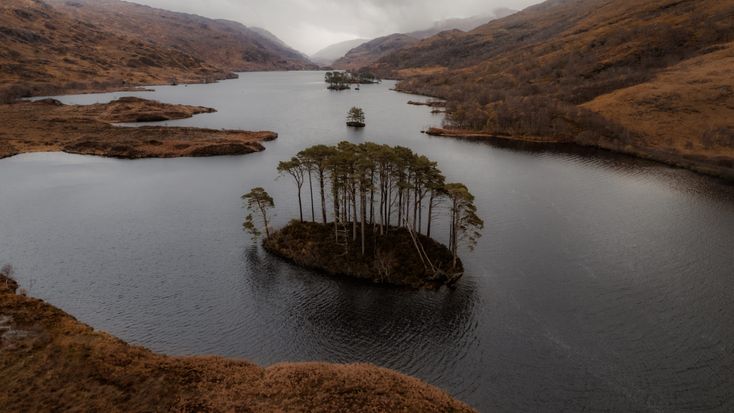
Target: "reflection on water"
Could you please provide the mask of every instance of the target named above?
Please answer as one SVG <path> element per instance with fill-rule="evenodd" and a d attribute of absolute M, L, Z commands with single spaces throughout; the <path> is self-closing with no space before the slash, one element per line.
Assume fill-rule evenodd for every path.
<path fill-rule="evenodd" d="M 12 261 L 30 292 L 63 308 L 89 324 L 136 343 L 170 354 L 217 354 L 247 358 L 263 365 L 288 360 L 367 361 L 423 378 L 484 411 L 733 411 L 734 403 L 734 186 L 693 173 L 605 152 L 573 147 L 535 147 L 460 141 L 424 136 L 418 131 L 441 121 L 427 109 L 405 104 L 414 97 L 388 91 L 391 83 L 366 87 L 359 92 L 331 93 L 323 90 L 320 73 L 244 73 L 241 79 L 217 84 L 159 88 L 156 92 L 133 94 L 164 101 L 216 107 L 218 112 L 167 124 L 209 127 L 275 130 L 281 135 L 265 152 L 239 157 L 126 161 L 60 154 L 27 154 L 0 161 L 0 263 Z M 452 181 L 466 182 L 477 196 L 478 209 L 488 225 L 475 252 L 463 252 L 466 274 L 456 289 L 434 292 L 398 290 L 314 274 L 269 256 L 247 238 L 240 227 L 244 214 L 239 196 L 253 186 L 264 186 L 276 199 L 279 226 L 298 211 L 290 182 L 274 179 L 276 163 L 315 143 L 332 144 L 344 139 L 404 145 L 435 160 Z M 344 127 L 346 109 L 356 105 L 366 109 L 367 129 L 357 132 Z M 67 103 L 89 103 L 112 99 L 112 94 L 63 97 Z M 437 234 L 442 237 L 448 229 L 437 224 Z"/>

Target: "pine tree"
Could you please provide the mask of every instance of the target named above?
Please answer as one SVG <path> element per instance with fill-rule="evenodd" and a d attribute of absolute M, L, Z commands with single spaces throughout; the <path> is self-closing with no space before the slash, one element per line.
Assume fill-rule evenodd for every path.
<path fill-rule="evenodd" d="M 445 185 L 444 190 L 450 202 L 450 240 L 449 245 L 453 258 L 453 264 L 455 267 L 458 257 L 458 245 L 462 242 L 466 243 L 467 247 L 473 250 L 478 240 L 481 236 L 481 231 L 484 226 L 484 222 L 479 217 L 476 212 L 477 210 L 474 204 L 474 197 L 468 190 L 466 186 L 460 183 L 451 183 Z"/>
<path fill-rule="evenodd" d="M 288 161 L 281 161 L 278 165 L 277 169 L 280 174 L 288 174 L 293 178 L 296 184 L 298 197 L 300 222 L 303 222 L 302 191 L 302 187 L 305 181 L 306 168 L 302 162 L 298 157 L 294 157 Z"/>
<path fill-rule="evenodd" d="M 270 221 L 269 211 L 274 207 L 274 200 L 262 187 L 257 187 L 242 196 L 246 207 L 250 213 L 246 217 L 243 227 L 255 238 L 259 237 L 261 233 L 253 214 L 257 215 L 266 234 L 266 237 L 270 237 L 270 231 L 269 227 Z"/>
<path fill-rule="evenodd" d="M 347 125 L 355 127 L 365 127 L 365 115 L 363 109 L 356 107 L 352 107 L 349 111 L 347 115 Z"/>

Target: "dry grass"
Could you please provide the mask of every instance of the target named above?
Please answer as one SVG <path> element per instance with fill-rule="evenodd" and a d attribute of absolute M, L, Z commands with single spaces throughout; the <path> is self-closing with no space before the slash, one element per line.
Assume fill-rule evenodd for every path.
<path fill-rule="evenodd" d="M 164 127 L 156 126 L 125 128 L 113 126 L 110 122 L 130 122 L 187 118 L 199 113 L 210 112 L 214 109 L 193 106 L 164 104 L 154 101 L 131 98 L 124 98 L 107 104 L 85 105 L 63 105 L 54 100 L 48 100 L 0 105 L 0 122 L 4 126 L 0 132 L 0 158 L 28 152 L 61 152 L 124 158 L 204 156 L 244 154 L 263 150 L 262 141 L 276 139 L 278 134 L 271 132 L 255 132 L 216 130 L 182 127 Z"/>
<path fill-rule="evenodd" d="M 155 354 L 143 348 L 129 345 L 107 334 L 95 331 L 56 308 L 39 300 L 14 294 L 16 284 L 6 284 L 0 275 L 0 388 L 0 412 L 34 412 L 57 411 L 80 412 L 100 411 L 117 412 L 390 412 L 471 412 L 472 408 L 453 399 L 445 393 L 418 380 L 392 371 L 364 364 L 340 365 L 321 363 L 280 364 L 263 368 L 243 360 L 230 360 L 218 357 L 171 357 Z"/>
<path fill-rule="evenodd" d="M 468 33 L 452 32 L 432 37 L 383 57 L 369 69 L 385 76 L 398 74 L 406 79 L 397 86 L 399 90 L 448 99 L 448 127 L 514 137 L 542 136 L 634 154 L 726 177 L 734 177 L 734 130 L 732 126 L 732 42 L 734 35 L 734 2 L 715 0 L 686 1 L 676 0 L 565 0 L 548 1 L 511 16 L 491 22 Z M 432 72 L 436 65 L 446 66 L 448 70 Z"/>
<path fill-rule="evenodd" d="M 111 90 L 137 85 L 179 83 L 203 83 L 231 77 L 231 71 L 316 68 L 307 59 L 270 36 L 236 23 L 165 11 L 116 0 L 3 0 L 0 9 L 0 95 L 39 96 L 91 90 Z"/>
<path fill-rule="evenodd" d="M 734 43 L 729 43 L 720 50 L 687 60 L 662 72 L 650 81 L 600 96 L 582 106 L 613 120 L 644 137 L 648 145 L 668 149 L 674 152 L 691 155 L 734 158 Z M 724 131 L 729 130 L 729 139 L 709 139 L 704 135 Z"/>
<path fill-rule="evenodd" d="M 432 66 L 428 67 L 406 68 L 397 70 L 397 74 L 396 77 L 400 78 L 404 78 L 418 76 L 431 75 L 435 75 L 444 73 L 448 71 L 448 68 L 443 66 Z"/>

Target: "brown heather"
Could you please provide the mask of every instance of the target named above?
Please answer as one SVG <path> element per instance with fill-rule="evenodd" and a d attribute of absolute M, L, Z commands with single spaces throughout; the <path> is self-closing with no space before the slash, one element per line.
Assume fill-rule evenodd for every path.
<path fill-rule="evenodd" d="M 264 30 L 249 28 L 231 21 L 209 19 L 188 14 L 171 12 L 117 0 L 3 0 L 0 5 L 0 103 L 18 97 L 60 94 L 71 92 L 121 89 L 132 85 L 211 82 L 233 76 L 231 71 L 272 70 L 291 70 L 317 67 Z"/>
<path fill-rule="evenodd" d="M 723 176 L 734 177 L 734 138 L 732 54 L 734 35 L 734 2 L 717 0 L 551 0 L 511 16 L 491 22 L 468 33 L 456 31 L 442 33 L 388 55 L 369 68 L 383 76 L 400 76 L 405 80 L 397 86 L 401 90 L 448 99 L 448 129 L 465 129 L 503 136 L 546 136 L 558 141 L 591 145 L 651 158 Z"/>
<path fill-rule="evenodd" d="M 122 158 L 134 158 L 233 155 L 250 153 L 265 150 L 260 142 L 277 138 L 277 134 L 270 132 L 253 132 L 203 129 L 199 128 L 151 126 L 131 128 L 116 127 L 111 123 L 157 121 L 187 118 L 195 114 L 213 112 L 213 109 L 194 106 L 164 104 L 154 101 L 135 98 L 122 98 L 107 104 L 81 105 L 64 105 L 53 99 L 0 105 L 0 158 L 28 152 L 61 152 Z"/>
<path fill-rule="evenodd" d="M 60 310 L 40 300 L 15 294 L 17 284 L 0 275 L 0 412 L 32 412 L 55 411 L 78 412 L 100 411 L 115 412 L 289 412 L 473 412 L 470 407 L 453 399 L 445 393 L 416 379 L 385 369 L 365 364 L 340 365 L 323 363 L 283 363 L 264 368 L 243 360 L 234 360 L 217 357 L 170 357 L 153 353 L 141 347 L 133 346 L 102 332 L 97 332 Z"/>

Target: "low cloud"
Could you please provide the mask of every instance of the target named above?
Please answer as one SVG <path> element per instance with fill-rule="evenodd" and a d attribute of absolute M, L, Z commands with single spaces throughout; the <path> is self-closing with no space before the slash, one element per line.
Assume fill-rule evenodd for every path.
<path fill-rule="evenodd" d="M 311 54 L 333 43 L 356 38 L 372 38 L 397 32 L 406 32 L 428 28 L 434 22 L 450 18 L 490 15 L 497 8 L 503 7 L 520 10 L 541 0 L 453 0 L 449 2 L 430 0 L 224 0 L 131 0 L 138 3 L 171 10 L 193 13 L 212 18 L 223 18 L 237 21 L 249 26 L 257 26 L 269 30 L 293 47 L 307 54 Z"/>

